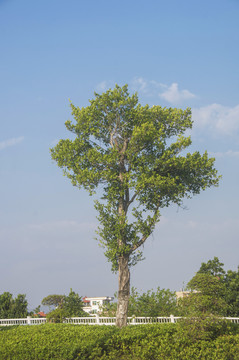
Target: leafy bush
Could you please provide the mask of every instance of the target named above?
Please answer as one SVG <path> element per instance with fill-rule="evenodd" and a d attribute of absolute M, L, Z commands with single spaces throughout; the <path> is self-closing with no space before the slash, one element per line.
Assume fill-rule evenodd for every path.
<path fill-rule="evenodd" d="M 202 315 L 198 317 L 190 317 L 179 320 L 179 329 L 182 334 L 193 341 L 202 340 L 214 340 L 219 336 L 227 334 L 231 334 L 234 330 L 233 325 L 226 320 L 225 319 L 221 319 L 213 315 Z"/>
<path fill-rule="evenodd" d="M 159 324 L 135 326 L 129 326 L 120 330 L 114 326 L 97 326 L 62 324 L 46 324 L 35 326 L 22 326 L 5 328 L 3 332 L 0 327 L 0 360 L 18 360 L 22 359 L 27 360 L 82 360 L 86 359 L 97 360 L 101 359 L 106 360 L 150 360 L 148 359 L 157 360 L 192 360 L 196 359 L 205 360 L 235 360 L 239 359 L 239 340 L 238 327 L 230 326 L 226 329 L 215 332 L 211 338 L 195 340 L 182 330 L 179 324 Z"/>
<path fill-rule="evenodd" d="M 46 317 L 48 322 L 53 323 L 62 323 L 63 321 L 67 316 L 66 310 L 65 312 L 64 309 L 60 308 L 58 308 L 48 313 Z"/>

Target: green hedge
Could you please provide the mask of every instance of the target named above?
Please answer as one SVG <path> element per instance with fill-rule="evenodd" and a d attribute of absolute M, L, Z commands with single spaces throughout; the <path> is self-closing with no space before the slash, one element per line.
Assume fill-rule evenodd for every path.
<path fill-rule="evenodd" d="M 212 339 L 196 341 L 189 337 L 178 324 L 160 324 L 136 326 L 129 326 L 121 330 L 113 326 L 97 326 L 81 325 L 59 324 L 43 324 L 45 325 L 10 327 L 0 328 L 0 360 L 50 360 L 99 359 L 124 360 L 129 359 L 136 360 L 140 359 L 151 360 L 158 359 L 162 360 L 167 359 L 178 360 L 196 359 L 205 360 L 239 360 L 239 335 L 233 327 L 227 330 L 225 334 Z"/>

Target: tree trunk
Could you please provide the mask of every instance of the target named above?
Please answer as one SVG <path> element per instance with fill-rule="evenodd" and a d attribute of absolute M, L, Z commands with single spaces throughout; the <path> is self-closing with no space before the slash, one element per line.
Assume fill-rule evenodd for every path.
<path fill-rule="evenodd" d="M 120 258 L 119 259 L 119 281 L 118 296 L 118 300 L 116 318 L 116 326 L 120 328 L 121 328 L 127 325 L 127 321 L 128 305 L 130 293 L 130 273 L 128 263 L 128 257 L 124 256 Z"/>

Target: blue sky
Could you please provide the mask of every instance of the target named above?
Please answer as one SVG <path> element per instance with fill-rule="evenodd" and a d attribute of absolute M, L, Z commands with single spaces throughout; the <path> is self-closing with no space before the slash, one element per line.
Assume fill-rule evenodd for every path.
<path fill-rule="evenodd" d="M 139 99 L 142 104 L 192 108 L 194 127 L 192 134 L 193 144 L 191 150 L 206 150 L 216 158 L 216 166 L 223 177 L 219 188 L 209 189 L 186 203 L 187 211 L 174 207 L 163 210 L 161 220 L 154 233 L 148 240 L 144 248 L 145 260 L 132 269 L 132 285 L 144 291 L 158 286 L 178 290 L 193 276 L 202 262 L 217 256 L 225 263 L 225 268 L 236 270 L 238 263 L 238 244 L 239 222 L 238 202 L 239 150 L 239 21 L 239 0 L 183 1 L 144 1 L 80 0 L 60 1 L 0 0 L 0 125 L 0 240 L 1 250 L 0 273 L 0 292 L 26 293 L 31 308 L 37 306 L 43 297 L 51 293 L 68 293 L 71 287 L 82 296 L 113 295 L 117 288 L 117 276 L 112 274 L 108 263 L 94 238 L 97 224 L 93 201 L 85 192 L 75 189 L 51 160 L 49 150 L 59 139 L 69 137 L 63 122 L 70 118 L 69 98 L 76 106 L 87 106 L 95 91 L 101 92 L 117 84 L 122 85 L 128 82 L 131 92 L 138 91 Z"/>

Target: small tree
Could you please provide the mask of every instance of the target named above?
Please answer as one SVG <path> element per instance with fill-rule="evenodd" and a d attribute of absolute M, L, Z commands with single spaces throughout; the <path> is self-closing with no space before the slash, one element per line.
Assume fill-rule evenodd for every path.
<path fill-rule="evenodd" d="M 159 287 L 155 290 L 157 291 L 149 290 L 145 293 L 139 294 L 134 288 L 131 290 L 131 294 L 129 302 L 129 315 L 142 316 L 149 317 L 168 316 L 172 314 L 176 315 L 177 307 L 176 294 L 168 289 L 160 289 Z"/>
<path fill-rule="evenodd" d="M 4 292 L 4 293 L 0 295 L 0 318 L 23 318 L 27 316 L 28 314 L 28 309 L 27 311 L 28 303 L 25 294 L 18 294 L 16 298 L 14 299 L 11 293 L 7 292 Z"/>
<path fill-rule="evenodd" d="M 64 299 L 65 296 L 64 295 L 52 294 L 53 295 L 48 295 L 48 296 L 42 299 L 41 304 L 49 307 L 49 310 L 52 309 L 52 305 L 55 308 L 59 307 L 63 307 L 62 306 Z"/>
<path fill-rule="evenodd" d="M 127 315 L 130 290 L 130 267 L 136 264 L 142 257 L 141 247 L 153 231 L 160 217 L 160 208 L 168 207 L 172 203 L 182 206 L 182 199 L 190 197 L 209 187 L 218 185 L 219 178 L 214 167 L 214 158 L 209 158 L 206 151 L 202 156 L 198 151 L 192 154 L 180 155 L 191 143 L 190 137 L 183 136 L 184 132 L 192 127 L 191 112 L 189 108 L 185 110 L 169 108 L 142 106 L 138 103 L 138 94 L 129 95 L 127 85 L 120 87 L 116 85 L 115 89 L 99 94 L 95 93 L 95 99 L 91 100 L 89 107 L 79 108 L 71 104 L 72 112 L 76 122 L 66 121 L 66 128 L 75 135 L 75 140 L 61 140 L 51 151 L 52 157 L 63 170 L 74 186 L 86 189 L 91 196 L 99 185 L 102 190 L 102 202 L 96 201 L 95 206 L 99 214 L 98 218 L 100 223 L 98 234 L 101 243 L 106 249 L 105 254 L 112 265 L 112 270 L 119 273 L 118 302 L 116 325 L 120 327 L 127 325 Z"/>
<path fill-rule="evenodd" d="M 136 288 L 132 287 L 130 297 L 129 296 L 128 315 L 131 316 L 155 317 L 162 316 L 168 316 L 172 314 L 177 315 L 177 306 L 176 293 L 171 291 L 168 289 L 163 289 L 157 288 L 156 291 L 150 290 L 143 293 L 139 293 Z M 117 302 L 106 305 L 102 309 L 102 316 L 115 316 L 117 309 Z"/>
<path fill-rule="evenodd" d="M 188 296 L 183 297 L 179 303 L 181 306 L 181 311 L 184 313 L 182 314 L 188 316 L 215 315 L 219 315 L 226 316 L 228 306 L 225 299 L 226 293 L 226 287 L 224 281 L 217 276 L 214 276 L 210 274 L 206 273 L 198 273 L 188 282 L 187 288 L 192 291 Z"/>
<path fill-rule="evenodd" d="M 210 274 L 218 277 L 222 280 L 225 285 L 226 289 L 225 301 L 226 301 L 228 306 L 227 309 L 227 316 L 235 316 L 235 317 L 239 316 L 239 266 L 237 271 L 228 270 L 227 273 L 224 269 L 224 264 L 215 256 L 214 259 L 210 260 L 206 263 L 203 262 L 197 274 L 201 273 L 206 274 Z"/>
<path fill-rule="evenodd" d="M 228 325 L 226 320 L 221 318 L 221 316 L 225 316 L 227 312 L 228 306 L 225 300 L 226 290 L 224 281 L 218 276 L 211 275 L 210 273 L 198 273 L 188 282 L 187 288 L 193 292 L 178 300 L 179 314 L 187 317 L 180 320 L 180 325 L 187 336 L 195 340 L 202 339 L 206 340 L 214 338 L 229 331 L 230 329 L 230 325 Z"/>
<path fill-rule="evenodd" d="M 50 295 L 46 297 L 42 300 L 42 304 L 45 305 L 51 306 L 55 306 L 55 309 L 50 312 L 47 316 L 48 320 L 55 322 L 62 322 L 62 320 L 66 317 L 70 317 L 87 316 L 83 309 L 83 305 L 82 298 L 76 293 L 70 289 L 69 295 Z"/>
<path fill-rule="evenodd" d="M 70 292 L 68 296 L 65 296 L 63 304 L 63 308 L 66 314 L 66 316 L 71 317 L 73 317 L 86 316 L 86 312 L 84 312 L 83 307 L 83 302 L 81 297 L 76 293 L 70 289 Z"/>

